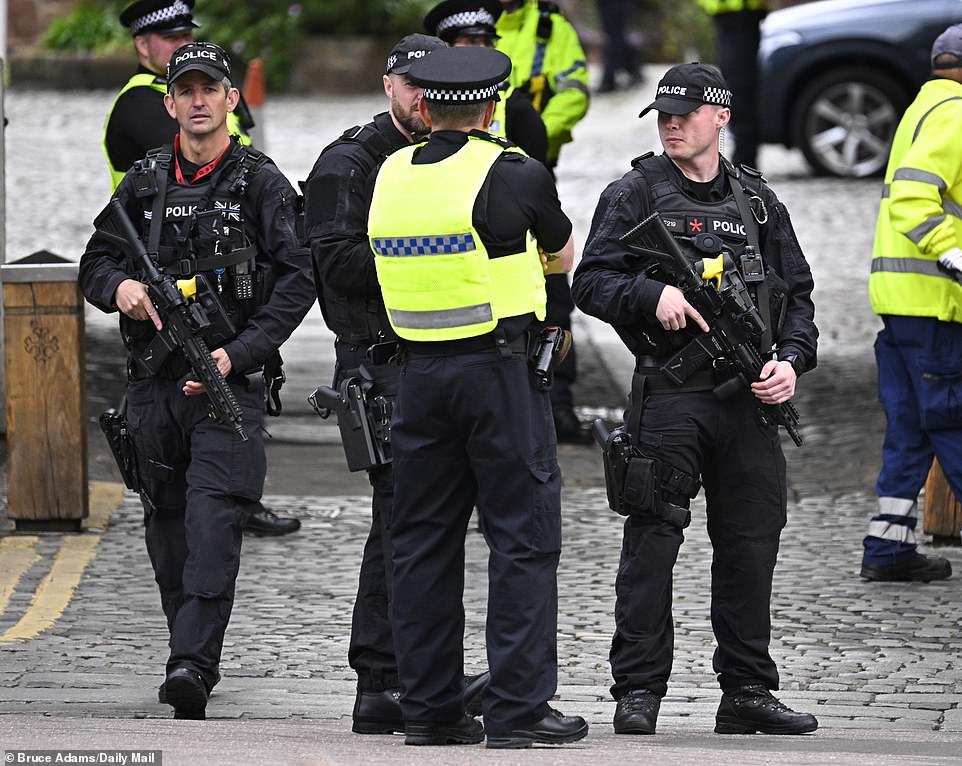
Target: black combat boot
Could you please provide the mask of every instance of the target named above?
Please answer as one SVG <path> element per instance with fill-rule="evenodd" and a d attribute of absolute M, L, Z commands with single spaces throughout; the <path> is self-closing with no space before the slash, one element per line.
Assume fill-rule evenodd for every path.
<path fill-rule="evenodd" d="M 263 506 L 260 507 L 249 515 L 244 525 L 244 532 L 259 536 L 283 536 L 298 531 L 302 524 L 297 518 L 281 517 Z"/>
<path fill-rule="evenodd" d="M 872 581 L 891 582 L 927 582 L 946 579 L 950 577 L 952 573 L 951 564 L 947 559 L 939 557 L 929 557 L 916 553 L 914 555 L 900 559 L 890 564 L 867 564 L 863 561 L 859 575 L 864 579 Z"/>
<path fill-rule="evenodd" d="M 657 718 L 659 712 L 661 698 L 646 689 L 640 689 L 631 691 L 618 700 L 613 722 L 615 734 L 636 734 L 649 735 L 655 733 Z"/>
<path fill-rule="evenodd" d="M 751 734 L 757 732 L 768 734 L 803 734 L 817 730 L 818 722 L 812 714 L 795 712 L 775 698 L 767 688 L 760 684 L 750 684 L 723 694 L 716 716 L 715 732 L 721 734 Z"/>

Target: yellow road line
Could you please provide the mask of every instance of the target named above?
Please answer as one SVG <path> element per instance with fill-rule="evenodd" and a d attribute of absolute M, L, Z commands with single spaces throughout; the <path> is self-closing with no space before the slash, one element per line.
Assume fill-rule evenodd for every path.
<path fill-rule="evenodd" d="M 36 553 L 35 548 L 39 541 L 39 537 L 31 536 L 29 537 L 7 537 L 0 539 L 0 614 L 3 614 L 15 590 L 17 584 L 26 572 L 36 563 L 40 560 L 40 556 Z"/>
<path fill-rule="evenodd" d="M 38 586 L 26 611 L 17 623 L 0 636 L 0 643 L 33 638 L 53 626 L 67 608 L 86 569 L 93 557 L 102 534 L 88 533 L 77 536 L 65 536 L 47 574 Z M 0 614 L 23 573 L 39 559 L 29 541 L 35 546 L 38 538 L 24 538 L 11 537 L 0 540 L 0 563 Z M 92 482 L 90 486 L 88 527 L 103 531 L 108 525 L 112 514 L 123 502 L 123 486 L 115 483 Z M 9 552 L 21 556 L 12 558 L 8 577 L 6 562 Z M 34 555 L 31 560 L 27 553 Z"/>
<path fill-rule="evenodd" d="M 68 606 L 86 567 L 93 557 L 100 535 L 88 534 L 80 536 L 65 537 L 48 573 L 36 590 L 30 605 L 18 623 L 0 636 L 0 643 L 33 638 L 53 625 Z"/>

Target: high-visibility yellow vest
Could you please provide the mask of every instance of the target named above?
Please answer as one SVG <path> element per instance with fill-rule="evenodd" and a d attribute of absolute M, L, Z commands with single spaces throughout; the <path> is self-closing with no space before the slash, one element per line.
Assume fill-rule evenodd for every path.
<path fill-rule="evenodd" d="M 476 199 L 495 162 L 506 149 L 494 141 L 473 136 L 454 154 L 435 164 L 412 164 L 417 145 L 403 148 L 388 157 L 377 175 L 369 216 L 368 229 L 382 295 L 391 325 L 400 338 L 413 341 L 442 341 L 473 337 L 493 331 L 501 318 L 533 313 L 540 319 L 544 319 L 546 298 L 543 268 L 533 235 L 527 232 L 525 251 L 491 259 L 472 221 Z"/>
<path fill-rule="evenodd" d="M 710 15 L 748 10 L 767 10 L 768 6 L 765 0 L 698 0 L 698 4 Z"/>
<path fill-rule="evenodd" d="M 119 169 L 112 164 L 106 141 L 107 127 L 118 99 L 125 93 L 135 87 L 148 87 L 162 95 L 167 93 L 167 81 L 151 73 L 140 72 L 133 75 L 118 93 L 114 100 L 105 120 L 103 129 L 102 144 L 111 180 L 111 188 L 114 192 L 129 168 Z M 252 143 L 250 137 L 241 126 L 238 116 L 231 111 L 227 116 L 227 127 L 230 134 L 237 135 L 240 143 L 249 147 Z"/>
<path fill-rule="evenodd" d="M 962 322 L 962 286 L 937 268 L 938 257 L 950 249 L 962 246 L 962 143 L 959 139 L 959 126 L 962 122 L 962 84 L 938 77 L 925 83 L 903 116 L 893 140 L 877 222 L 869 287 L 873 310 L 879 314 L 933 317 L 943 321 Z"/>

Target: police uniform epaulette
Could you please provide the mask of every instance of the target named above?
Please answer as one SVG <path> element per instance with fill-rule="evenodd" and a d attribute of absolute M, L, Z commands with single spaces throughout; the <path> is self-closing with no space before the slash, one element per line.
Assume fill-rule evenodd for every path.
<path fill-rule="evenodd" d="M 631 162 L 631 166 L 636 169 L 639 168 L 642 162 L 654 156 L 654 151 L 649 151 L 644 154 L 634 158 Z"/>
<path fill-rule="evenodd" d="M 357 143 L 368 152 L 377 163 L 383 161 L 392 151 L 392 147 L 380 132 L 371 125 L 367 124 L 362 126 L 355 126 L 345 131 L 338 141 L 352 142 Z"/>

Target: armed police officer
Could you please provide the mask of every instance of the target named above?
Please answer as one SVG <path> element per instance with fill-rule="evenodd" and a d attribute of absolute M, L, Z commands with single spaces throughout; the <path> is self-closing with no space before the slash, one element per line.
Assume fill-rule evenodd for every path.
<path fill-rule="evenodd" d="M 637 157 L 631 170 L 603 192 L 592 222 L 588 241 L 572 285 L 578 307 L 612 324 L 637 358 L 626 425 L 630 446 L 626 480 L 608 491 L 622 500 L 613 504 L 626 518 L 621 560 L 616 579 L 615 631 L 610 652 L 616 710 L 613 727 L 619 734 L 653 734 L 672 666 L 672 569 L 689 519 L 688 502 L 704 484 L 708 530 L 713 546 L 711 618 L 717 645 L 713 663 L 723 693 L 716 719 L 717 733 L 804 733 L 817 728 L 815 717 L 790 710 L 770 694 L 778 688 L 778 673 L 769 652 L 772 576 L 787 507 L 786 470 L 774 413 L 782 413 L 794 393 L 797 376 L 816 364 L 812 274 L 794 235 L 788 212 L 761 177 L 734 168 L 718 154 L 718 136 L 730 118 L 730 91 L 717 69 L 695 63 L 672 67 L 658 85 L 657 98 L 640 115 L 656 109 L 663 154 Z M 655 211 L 663 217 L 668 249 L 684 247 L 683 261 L 724 264 L 713 276 L 722 284 L 737 283 L 746 288 L 731 298 L 744 301 L 739 327 L 752 318 L 751 348 L 725 349 L 717 334 L 707 334 L 716 317 L 701 316 L 672 278 L 672 268 L 620 241 Z M 745 357 L 759 360 L 759 375 L 748 378 L 742 365 Z"/>
<path fill-rule="evenodd" d="M 496 23 L 497 49 L 510 57 L 513 66 L 509 81 L 512 91 L 527 95 L 544 123 L 548 142 L 546 163 L 553 173 L 563 145 L 571 141 L 573 129 L 587 112 L 590 101 L 586 57 L 574 26 L 561 14 L 557 4 L 548 0 L 500 0 L 503 10 Z M 564 361 L 556 371 L 550 396 L 558 441 L 584 444 L 592 438 L 574 412 L 572 387 L 577 379 L 576 344 L 573 344 Z M 571 314 L 574 308 L 567 274 L 547 275 L 547 321 L 571 331 Z"/>
<path fill-rule="evenodd" d="M 121 11 L 120 22 L 131 32 L 139 64 L 137 70 L 117 95 L 105 122 L 103 146 L 111 179 L 111 189 L 115 190 L 130 167 L 150 150 L 169 143 L 180 130 L 177 121 L 168 114 L 164 101 L 167 90 L 166 75 L 167 65 L 173 51 L 193 40 L 193 30 L 198 27 L 192 16 L 193 0 L 137 0 Z M 297 518 L 281 517 L 262 506 L 251 512 L 245 522 L 245 530 L 256 535 L 278 536 L 296 532 L 301 526 Z M 238 105 L 227 117 L 228 130 L 247 146 L 251 143 L 247 131 L 254 125 L 240 95 Z M 268 369 L 275 380 L 280 374 L 280 359 L 278 355 L 268 363 Z"/>
<path fill-rule="evenodd" d="M 951 563 L 944 557 L 928 557 L 917 552 L 917 500 L 935 455 L 956 498 L 962 498 L 962 302 L 962 150 L 957 131 L 962 114 L 962 24 L 946 29 L 934 42 L 931 52 L 932 78 L 924 84 L 902 118 L 893 141 L 876 228 L 870 282 L 871 304 L 884 323 L 875 344 L 880 399 L 887 419 L 881 467 L 876 486 L 878 505 L 865 537 L 860 576 L 873 581 L 932 581 L 951 577 Z"/>
<path fill-rule="evenodd" d="M 479 47 L 440 49 L 413 64 L 409 79 L 424 89 L 418 112 L 432 130 L 428 142 L 398 150 L 385 161 L 377 175 L 367 227 L 390 325 L 401 339 L 403 362 L 392 428 L 395 492 L 391 531 L 394 563 L 391 612 L 408 745 L 469 744 L 484 740 L 492 748 L 576 741 L 588 732 L 583 718 L 562 716 L 547 704 L 556 691 L 557 571 L 561 542 L 560 479 L 548 397 L 543 384 L 550 365 L 529 366 L 528 349 L 557 336 L 535 331 L 545 306 L 543 259 L 549 270 L 565 271 L 572 260 L 571 224 L 561 209 L 549 171 L 488 132 L 500 83 L 509 75 L 510 61 L 501 52 Z M 482 698 L 484 726 L 465 714 L 462 691 L 464 614 L 463 599 L 465 533 L 474 505 L 490 552 L 486 642 L 491 680 Z"/>
<path fill-rule="evenodd" d="M 337 368 L 332 388 L 339 392 L 347 380 L 360 380 L 362 364 L 368 401 L 394 402 L 399 374 L 396 336 L 385 313 L 367 232 L 367 218 L 376 167 L 388 156 L 428 132 L 417 108 L 422 89 L 409 81 L 408 71 L 415 61 L 446 45 L 438 38 L 414 33 L 401 39 L 391 50 L 382 83 L 389 107 L 365 125 L 351 127 L 321 152 L 305 184 L 305 230 L 311 245 L 316 285 L 325 322 L 334 333 Z M 388 526 L 393 498 L 393 478 L 388 447 L 372 457 L 365 465 L 373 491 L 371 528 L 363 551 L 353 615 L 348 660 L 359 677 L 351 729 L 360 734 L 387 734 L 404 731 L 393 636 L 388 615 L 392 551 Z M 474 678 L 464 692 L 470 706 L 474 709 L 484 678 Z"/>
<path fill-rule="evenodd" d="M 436 35 L 453 47 L 474 46 L 495 47 L 497 40 L 496 22 L 503 11 L 499 0 L 444 0 L 428 11 L 423 22 L 428 33 Z M 526 91 L 514 89 L 508 81 L 501 85 L 500 99 L 497 103 L 489 132 L 493 135 L 506 137 L 533 158 L 547 165 L 548 141 L 545 125 Z"/>
<path fill-rule="evenodd" d="M 98 227 L 80 261 L 79 283 L 87 301 L 105 312 L 120 311 L 121 334 L 128 350 L 127 425 L 135 455 L 134 466 L 145 511 L 146 541 L 170 635 L 164 690 L 177 718 L 204 719 L 210 688 L 217 682 L 224 636 L 232 608 L 245 516 L 258 506 L 265 477 L 265 455 L 261 432 L 263 396 L 260 368 L 298 325 L 315 299 L 308 253 L 295 234 L 295 195 L 286 179 L 266 156 L 238 144 L 227 132 L 226 117 L 238 102 L 227 55 L 210 43 L 191 43 L 176 50 L 168 64 L 166 108 L 181 126 L 172 143 L 151 152 L 124 177 L 110 206 L 97 219 Z M 121 244 L 123 231 L 139 234 Z M 185 279 L 178 291 L 173 278 Z"/>

